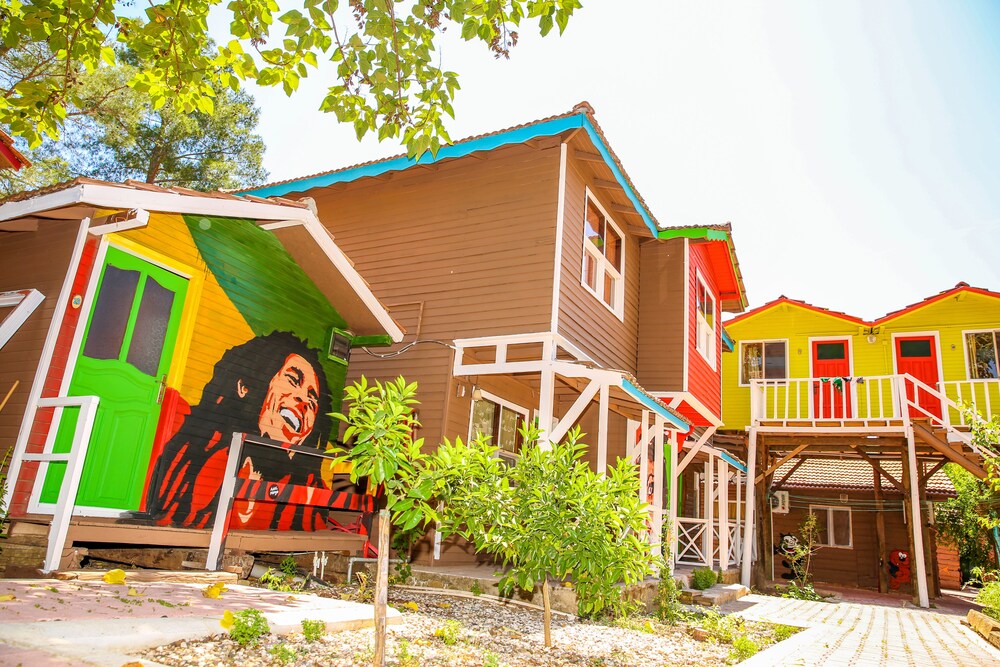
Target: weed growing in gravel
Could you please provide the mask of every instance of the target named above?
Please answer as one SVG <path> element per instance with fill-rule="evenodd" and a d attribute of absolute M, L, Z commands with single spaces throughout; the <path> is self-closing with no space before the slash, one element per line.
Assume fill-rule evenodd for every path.
<path fill-rule="evenodd" d="M 282 573 L 289 577 L 296 575 L 298 571 L 297 563 L 294 557 L 288 554 L 279 564 L 279 568 Z"/>
<path fill-rule="evenodd" d="M 419 667 L 420 665 L 419 657 L 409 652 L 410 643 L 406 638 L 401 638 L 398 643 L 397 652 L 397 663 L 398 667 Z"/>
<path fill-rule="evenodd" d="M 354 662 L 360 664 L 370 664 L 374 661 L 375 653 L 374 647 L 370 646 L 364 651 L 359 651 L 354 654 L 353 659 Z"/>
<path fill-rule="evenodd" d="M 267 649 L 267 652 L 282 665 L 292 664 L 298 657 L 298 652 L 293 648 L 282 642 Z"/>
<path fill-rule="evenodd" d="M 259 577 L 258 581 L 267 588 L 274 591 L 289 592 L 294 592 L 300 589 L 294 585 L 294 580 L 292 576 L 280 571 L 269 568 L 266 572 Z"/>
<path fill-rule="evenodd" d="M 259 639 L 270 632 L 270 628 L 265 616 L 257 609 L 246 609 L 233 614 L 233 622 L 230 632 L 230 637 L 241 646 L 256 645 Z"/>
<path fill-rule="evenodd" d="M 482 589 L 478 580 L 475 580 L 470 588 L 470 592 L 475 596 L 479 596 L 483 593 L 483 589 Z"/>
<path fill-rule="evenodd" d="M 750 636 L 744 635 L 734 637 L 728 658 L 735 663 L 741 662 L 750 658 L 758 653 L 761 647 Z"/>
<path fill-rule="evenodd" d="M 774 642 L 778 642 L 786 640 L 798 632 L 799 628 L 792 626 L 781 624 L 774 625 L 772 630 Z"/>
<path fill-rule="evenodd" d="M 402 561 L 404 562 L 397 563 L 394 568 L 394 573 L 390 574 L 389 579 L 389 585 L 406 585 L 412 575 L 412 570 L 411 566 L 408 562 Z"/>
<path fill-rule="evenodd" d="M 681 588 L 677 581 L 668 577 L 660 580 L 656 597 L 654 603 L 655 612 L 658 619 L 662 622 L 672 625 L 690 619 L 690 613 L 685 610 L 679 601 Z"/>
<path fill-rule="evenodd" d="M 461 637 L 462 631 L 462 626 L 460 622 L 456 620 L 446 620 L 444 625 L 438 628 L 434 632 L 434 636 L 440 638 L 445 645 L 451 646 L 457 643 Z"/>
<path fill-rule="evenodd" d="M 483 656 L 483 662 L 482 667 L 500 667 L 499 656 L 495 653 L 489 650 L 486 650 Z"/>
<path fill-rule="evenodd" d="M 326 625 L 324 621 L 319 620 L 303 619 L 301 622 L 303 638 L 308 642 L 314 642 L 319 640 L 326 631 Z"/>
<path fill-rule="evenodd" d="M 708 610 L 700 620 L 699 626 L 707 632 L 710 638 L 720 643 L 728 644 L 733 643 L 734 639 L 745 632 L 744 624 L 741 618 L 733 615 L 723 615 L 714 610 Z"/>

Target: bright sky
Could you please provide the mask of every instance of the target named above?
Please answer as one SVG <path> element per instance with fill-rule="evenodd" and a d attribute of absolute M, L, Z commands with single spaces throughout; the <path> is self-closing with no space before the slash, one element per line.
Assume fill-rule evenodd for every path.
<path fill-rule="evenodd" d="M 460 72 L 461 86 L 450 131 L 456 139 L 567 111 L 580 100 L 589 100 L 614 150 L 655 216 L 664 226 L 731 222 L 751 307 L 784 295 L 871 319 L 964 281 L 1000 292 L 1000 4 L 987 0 L 956 2 L 921 0 L 763 1 L 752 3 L 586 0 L 562 37 L 541 38 L 525 29 L 510 61 L 494 61 L 484 49 L 450 41 L 443 48 L 444 67 Z M 351 127 L 338 125 L 334 116 L 316 112 L 325 87 L 321 76 L 313 75 L 290 100 L 277 90 L 253 90 L 263 111 L 260 129 L 268 146 L 265 162 L 273 180 L 291 178 L 399 153 L 397 144 L 358 143 Z"/>

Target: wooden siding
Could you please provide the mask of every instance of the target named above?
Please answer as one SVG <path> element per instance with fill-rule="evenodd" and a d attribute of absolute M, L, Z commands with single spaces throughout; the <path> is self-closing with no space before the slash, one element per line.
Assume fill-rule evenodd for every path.
<path fill-rule="evenodd" d="M 394 174 L 389 180 L 366 179 L 346 185 L 312 190 L 304 193 L 315 198 L 321 219 L 376 294 L 408 331 L 404 344 L 372 351 L 378 353 L 393 351 L 417 340 L 450 343 L 457 338 L 549 331 L 551 313 L 559 155 L 559 148 L 538 149 L 520 145 L 494 150 L 483 159 L 469 157 Z M 401 374 L 419 384 L 421 431 L 428 446 L 436 446 L 443 434 L 456 435 L 468 418 L 456 413 L 445 428 L 453 351 L 436 343 L 420 343 L 398 357 L 383 360 L 356 349 L 352 354 L 348 381 L 362 376 L 388 378 Z"/>
<path fill-rule="evenodd" d="M 831 506 L 837 508 L 850 508 L 853 503 L 860 507 L 851 509 L 853 548 L 821 547 L 815 554 L 812 561 L 812 578 L 819 584 L 823 583 L 877 589 L 879 560 L 875 523 L 875 512 L 864 509 L 874 505 L 874 492 L 847 492 L 791 489 L 793 509 L 787 514 L 773 514 L 774 545 L 779 544 L 782 534 L 798 532 L 800 524 L 807 512 L 806 504 Z M 888 552 L 895 550 L 909 551 L 908 528 L 904 522 L 901 506 L 902 498 L 897 494 L 886 494 L 886 510 L 884 514 L 886 533 L 886 553 L 883 557 L 888 564 Z M 777 553 L 774 558 L 775 576 L 779 580 L 788 570 L 783 566 L 781 556 Z M 841 502 L 841 493 L 847 496 L 848 503 Z M 915 577 L 916 571 L 915 565 L 910 574 Z M 905 585 L 902 590 L 909 591 L 909 587 Z"/>
<path fill-rule="evenodd" d="M 69 220 L 65 221 L 44 221 L 35 232 L 0 232 L 0 291 L 35 288 L 46 297 L 0 352 L 0 401 L 17 380 L 19 385 L 0 414 L 0 457 L 16 442 L 43 347 L 70 261 L 80 221 Z M 11 508 L 12 512 L 20 511 L 23 498 L 15 498 Z"/>
<path fill-rule="evenodd" d="M 688 355 L 687 390 L 709 410 L 718 417 L 721 412 L 721 348 L 721 329 L 719 292 L 709 262 L 707 244 L 688 243 L 688 309 L 687 318 L 688 340 Z M 697 349 L 697 303 L 696 294 L 698 283 L 697 277 L 699 273 L 715 300 L 714 368 Z"/>
<path fill-rule="evenodd" d="M 940 579 L 940 585 L 942 589 L 957 590 L 961 588 L 963 583 L 961 573 L 958 549 L 956 545 L 944 543 L 938 543 L 936 552 Z"/>
<path fill-rule="evenodd" d="M 684 290 L 686 284 L 684 270 L 684 247 L 687 239 L 678 238 L 665 241 L 649 241 L 640 245 L 640 274 L 637 378 L 642 386 L 650 391 L 684 391 Z"/>
<path fill-rule="evenodd" d="M 639 251 L 638 238 L 630 231 L 624 215 L 614 213 L 601 196 L 601 190 L 594 185 L 595 177 L 591 168 L 587 163 L 571 158 L 568 162 L 566 175 L 562 254 L 559 300 L 558 331 L 603 366 L 635 373 L 638 350 L 639 272 Z M 602 204 L 623 234 L 624 266 L 624 321 L 621 320 L 582 284 L 584 229 L 586 210 L 586 189 L 589 185 L 593 198 Z"/>

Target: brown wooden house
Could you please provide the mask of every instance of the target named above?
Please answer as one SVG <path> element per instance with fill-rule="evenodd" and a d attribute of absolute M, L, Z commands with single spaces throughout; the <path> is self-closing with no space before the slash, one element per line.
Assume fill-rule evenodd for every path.
<path fill-rule="evenodd" d="M 430 446 L 443 439 L 488 434 L 506 458 L 519 455 L 518 425 L 536 418 L 545 442 L 558 440 L 575 424 L 585 432 L 590 464 L 598 471 L 621 456 L 636 461 L 651 510 L 650 527 L 657 535 L 666 515 L 677 511 L 669 492 L 679 448 L 699 444 L 701 457 L 740 470 L 741 463 L 707 445 L 705 431 L 719 424 L 722 333 L 719 311 L 740 312 L 747 303 L 728 225 L 709 228 L 663 228 L 657 223 L 613 152 L 586 102 L 567 113 L 457 142 L 417 161 L 396 157 L 273 184 L 251 191 L 261 196 L 311 197 L 328 228 L 407 332 L 404 341 L 386 352 L 356 348 L 351 355 L 348 378 L 402 376 L 419 383 L 421 434 Z M 433 537 L 422 560 L 431 563 L 463 562 L 472 558 L 467 545 L 442 543 Z"/>

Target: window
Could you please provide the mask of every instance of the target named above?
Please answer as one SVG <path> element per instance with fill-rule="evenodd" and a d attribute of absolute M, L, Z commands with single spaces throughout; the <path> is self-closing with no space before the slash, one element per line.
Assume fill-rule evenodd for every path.
<path fill-rule="evenodd" d="M 968 379 L 996 379 L 1000 378 L 998 371 L 998 346 L 1000 339 L 1000 331 L 985 331 L 983 332 L 970 332 L 965 334 L 968 364 Z"/>
<path fill-rule="evenodd" d="M 715 299 L 699 272 L 697 276 L 696 293 L 696 348 L 699 352 L 709 363 L 714 370 L 716 363 L 715 306 Z"/>
<path fill-rule="evenodd" d="M 472 405 L 469 440 L 476 438 L 480 434 L 489 437 L 493 445 L 498 446 L 500 455 L 504 457 L 514 457 L 520 453 L 522 442 L 521 430 L 528 413 L 526 409 L 482 391 L 482 398 L 473 400 Z"/>
<path fill-rule="evenodd" d="M 853 548 L 852 535 L 852 523 L 851 510 L 846 508 L 810 505 L 809 512 L 816 515 L 819 531 L 819 537 L 818 544 L 822 546 L 846 548 Z"/>
<path fill-rule="evenodd" d="M 786 341 L 741 342 L 741 362 L 740 381 L 741 385 L 748 385 L 752 379 L 782 379 L 787 378 L 787 345 Z"/>
<path fill-rule="evenodd" d="M 598 202 L 593 199 L 588 189 L 586 201 L 586 214 L 584 227 L 582 284 L 590 291 L 621 319 L 623 315 L 624 287 L 624 258 L 623 235 Z"/>

